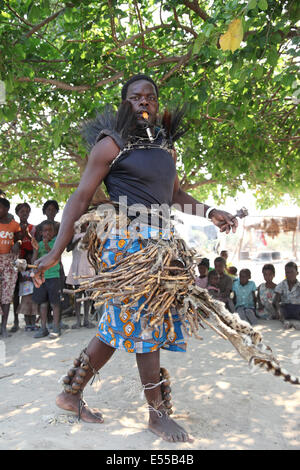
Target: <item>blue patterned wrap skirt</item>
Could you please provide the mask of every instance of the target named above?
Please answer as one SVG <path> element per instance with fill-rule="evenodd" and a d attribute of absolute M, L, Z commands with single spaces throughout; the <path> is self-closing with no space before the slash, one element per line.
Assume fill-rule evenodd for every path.
<path fill-rule="evenodd" d="M 124 350 L 130 353 L 146 353 L 153 352 L 160 348 L 172 351 L 178 351 L 185 352 L 186 348 L 186 343 L 183 332 L 184 332 L 181 321 L 175 311 L 172 311 L 175 335 L 168 335 L 170 328 L 169 320 L 167 314 L 162 325 L 155 330 L 146 327 L 147 323 L 145 316 L 147 309 L 147 303 L 138 321 L 134 321 L 134 315 L 142 304 L 146 301 L 146 297 L 142 296 L 139 301 L 128 310 L 121 312 L 121 306 L 119 301 L 109 300 L 104 305 L 104 312 L 100 320 L 96 337 L 100 340 L 116 349 Z M 168 232 L 154 227 L 146 226 L 141 226 L 138 238 L 130 236 L 126 230 L 117 235 L 111 235 L 109 239 L 105 242 L 101 260 L 105 269 L 108 269 L 117 262 L 119 257 L 123 257 L 125 251 L 129 254 L 137 252 L 143 248 L 142 239 L 155 238 L 159 238 L 168 239 Z M 126 298 L 122 304 L 129 303 L 130 298 Z"/>

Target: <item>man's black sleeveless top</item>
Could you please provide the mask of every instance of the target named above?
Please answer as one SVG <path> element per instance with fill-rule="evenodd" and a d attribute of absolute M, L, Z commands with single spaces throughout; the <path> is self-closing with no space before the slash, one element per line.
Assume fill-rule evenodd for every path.
<path fill-rule="evenodd" d="M 171 206 L 176 170 L 174 160 L 170 152 L 161 145 L 162 139 L 159 134 L 152 145 L 149 140 L 143 139 L 141 143 L 127 146 L 116 159 L 113 163 L 110 171 L 104 181 L 111 200 L 118 202 L 120 196 L 127 196 L 127 205 L 142 204 L 149 208 L 153 204 L 166 204 Z"/>

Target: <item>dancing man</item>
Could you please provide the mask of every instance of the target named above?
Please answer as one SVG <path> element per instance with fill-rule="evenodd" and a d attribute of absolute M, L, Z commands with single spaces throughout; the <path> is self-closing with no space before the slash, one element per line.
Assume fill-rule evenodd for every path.
<path fill-rule="evenodd" d="M 176 155 L 173 144 L 171 132 L 157 126 L 158 105 L 158 89 L 155 83 L 150 77 L 143 75 L 135 75 L 123 85 L 122 92 L 122 103 L 118 112 L 120 121 L 127 116 L 128 132 L 117 129 L 102 129 L 93 143 L 87 165 L 78 187 L 69 199 L 65 207 L 57 239 L 52 251 L 37 261 L 38 267 L 34 276 L 35 285 L 40 286 L 44 280 L 44 272 L 58 262 L 62 253 L 72 238 L 74 231 L 74 223 L 86 212 L 98 186 L 104 181 L 109 195 L 112 201 L 118 201 L 120 197 L 127 197 L 128 207 L 139 204 L 148 208 L 157 204 L 170 206 L 174 204 L 183 211 L 186 204 L 192 209 L 192 214 L 206 216 L 223 232 L 236 231 L 237 221 L 231 214 L 200 203 L 181 189 L 176 171 Z M 190 439 L 186 431 L 171 419 L 162 396 L 160 357 L 160 348 L 176 351 L 185 351 L 185 343 L 180 322 L 175 322 L 175 340 L 168 335 L 164 325 L 150 336 L 144 335 L 141 326 L 143 314 L 137 322 L 133 317 L 120 318 L 120 308 L 116 305 L 110 304 L 105 306 L 105 312 L 100 322 L 98 331 L 78 360 L 74 361 L 75 369 L 70 373 L 69 388 L 58 395 L 56 402 L 61 409 L 77 412 L 80 408 L 80 416 L 85 422 L 103 423 L 101 412 L 90 409 L 82 399 L 82 391 L 92 376 L 104 366 L 117 348 L 130 352 L 135 353 L 141 381 L 149 407 L 149 429 L 157 435 L 170 442 L 184 442 Z M 91 132 L 98 124 L 87 126 L 87 133 Z M 105 259 L 107 265 L 113 249 Z M 150 383 L 158 386 L 147 387 Z M 148 122 L 145 126 L 145 115 Z"/>

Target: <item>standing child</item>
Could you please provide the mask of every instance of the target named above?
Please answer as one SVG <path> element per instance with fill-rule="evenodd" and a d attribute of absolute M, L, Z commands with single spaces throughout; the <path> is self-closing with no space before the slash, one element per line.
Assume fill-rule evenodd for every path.
<path fill-rule="evenodd" d="M 37 328 L 35 324 L 36 319 L 37 307 L 32 301 L 32 296 L 34 287 L 31 275 L 30 276 L 31 270 L 27 269 L 20 272 L 19 275 L 20 278 L 18 295 L 21 297 L 21 301 L 19 305 L 17 310 L 17 314 L 23 314 L 25 322 L 25 331 L 35 331 Z M 31 255 L 27 254 L 23 257 L 30 265 L 31 259 Z"/>
<path fill-rule="evenodd" d="M 274 297 L 274 292 L 276 285 L 273 281 L 275 274 L 275 268 L 273 264 L 264 264 L 262 271 L 265 282 L 259 285 L 257 298 L 258 302 L 258 308 L 257 317 L 264 319 L 274 319 L 278 318 L 275 310 L 272 304 Z"/>
<path fill-rule="evenodd" d="M 251 273 L 249 269 L 242 269 L 239 274 L 239 280 L 234 283 L 233 286 L 234 298 L 235 310 L 239 315 L 241 319 L 247 321 L 252 325 L 257 325 L 257 319 L 255 314 L 256 304 L 256 298 L 255 294 L 256 290 L 256 286 L 254 282 L 250 281 L 251 277 Z"/>
<path fill-rule="evenodd" d="M 19 239 L 20 225 L 7 214 L 9 214 L 10 204 L 6 198 L 1 197 L 0 200 L 0 284 L 0 301 L 1 305 L 0 314 L 2 318 L 0 334 L 4 337 L 8 337 L 7 328 L 6 330 L 10 304 L 12 302 L 18 274 L 14 267 L 14 261 L 17 257 L 19 253 L 19 246 L 21 242 Z"/>
<path fill-rule="evenodd" d="M 60 320 L 60 261 L 44 272 L 45 282 L 38 288 L 34 287 L 33 296 L 32 301 L 39 306 L 41 321 L 41 327 L 34 337 L 37 338 L 41 338 L 49 335 L 49 332 L 47 328 L 47 324 L 48 302 L 51 306 L 53 311 L 53 333 L 51 333 L 51 337 L 56 337 L 60 335 L 60 328 L 59 324 Z M 42 240 L 38 244 L 34 246 L 34 252 L 32 260 L 34 264 L 36 259 L 50 252 L 56 240 L 54 223 L 51 221 L 45 221 L 42 227 Z"/>
<path fill-rule="evenodd" d="M 82 232 L 74 235 L 71 243 L 67 247 L 67 251 L 72 251 L 72 263 L 68 275 L 66 279 L 66 283 L 70 285 L 75 289 L 78 288 L 80 283 L 85 280 L 79 276 L 87 276 L 92 277 L 95 275 L 95 271 L 92 267 L 88 260 L 87 255 L 87 251 L 79 249 L 78 245 L 85 233 L 86 228 L 84 225 L 82 228 Z M 73 329 L 81 327 L 80 310 L 81 304 L 78 300 L 86 293 L 80 292 L 75 294 L 75 305 L 76 323 L 72 327 Z M 91 304 L 91 301 L 85 299 L 84 304 L 84 313 L 83 326 L 89 328 L 96 327 L 93 323 L 89 322 L 89 318 L 88 317 Z"/>
<path fill-rule="evenodd" d="M 28 253 L 30 256 L 30 260 L 33 253 L 33 247 L 31 242 L 32 238 L 35 234 L 35 226 L 28 223 L 28 219 L 31 211 L 31 208 L 29 204 L 24 202 L 17 205 L 15 209 L 15 213 L 19 218 L 20 222 L 19 222 L 21 230 L 20 235 L 21 242 L 20 246 L 19 259 L 26 259 Z M 19 321 L 18 316 L 20 300 L 20 296 L 19 291 L 23 292 L 20 287 L 21 277 L 21 273 L 19 273 L 16 284 L 14 294 L 13 304 L 14 310 L 14 324 L 10 331 L 14 333 L 19 330 Z"/>

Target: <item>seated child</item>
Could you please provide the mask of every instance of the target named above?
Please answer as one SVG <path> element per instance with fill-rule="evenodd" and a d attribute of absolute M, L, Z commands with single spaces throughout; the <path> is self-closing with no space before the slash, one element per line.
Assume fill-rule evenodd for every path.
<path fill-rule="evenodd" d="M 208 282 L 209 262 L 210 261 L 206 258 L 203 258 L 199 264 L 198 265 L 199 275 L 200 273 L 199 277 L 196 278 L 196 285 L 200 287 L 201 288 L 207 288 Z"/>
<path fill-rule="evenodd" d="M 257 297 L 258 303 L 258 310 L 256 314 L 259 318 L 266 319 L 274 319 L 278 318 L 278 317 L 272 303 L 274 296 L 274 290 L 276 285 L 273 281 L 275 274 L 275 268 L 273 264 L 265 264 L 262 269 L 263 276 L 265 280 L 265 283 L 260 284 L 258 288 L 258 293 Z"/>
<path fill-rule="evenodd" d="M 298 270 L 296 263 L 290 262 L 285 265 L 285 269 L 286 279 L 277 285 L 274 290 L 275 296 L 273 301 L 273 305 L 277 314 L 278 314 L 280 320 L 284 322 L 287 320 L 300 320 L 300 282 L 297 280 Z"/>
<path fill-rule="evenodd" d="M 217 272 L 213 270 L 208 273 L 208 281 L 207 288 L 208 292 L 211 296 L 212 297 L 217 300 L 220 300 L 220 290 L 218 286 L 219 280 Z"/>
<path fill-rule="evenodd" d="M 237 272 L 238 274 L 238 271 L 236 267 L 234 266 L 229 266 L 227 270 L 228 275 L 233 279 L 233 282 L 238 279 Z"/>
<path fill-rule="evenodd" d="M 239 315 L 242 320 L 247 321 L 252 325 L 257 325 L 257 319 L 255 314 L 256 302 L 256 295 L 255 297 L 256 286 L 254 282 L 250 281 L 251 277 L 251 273 L 249 269 L 242 269 L 239 274 L 239 280 L 234 283 L 233 286 L 234 298 L 235 310 Z"/>

